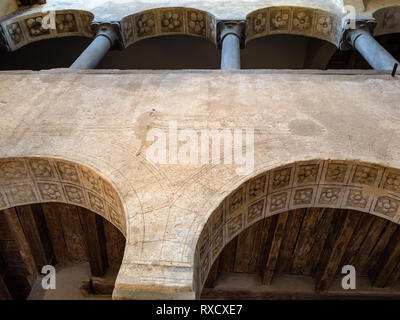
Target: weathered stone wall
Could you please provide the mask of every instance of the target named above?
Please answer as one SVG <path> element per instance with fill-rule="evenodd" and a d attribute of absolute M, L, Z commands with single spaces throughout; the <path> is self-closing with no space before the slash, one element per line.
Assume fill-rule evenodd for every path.
<path fill-rule="evenodd" d="M 230 72 L 215 71 L 139 72 L 76 72 L 61 70 L 45 72 L 0 73 L 0 158 L 19 157 L 47 157 L 70 161 L 92 169 L 112 185 L 121 201 L 127 220 L 127 247 L 114 294 L 115 298 L 154 297 L 194 298 L 193 277 L 195 251 L 199 238 L 208 219 L 226 197 L 248 180 L 276 168 L 301 161 L 334 159 L 369 165 L 383 182 L 386 170 L 400 169 L 400 114 L 399 110 L 400 84 L 398 78 L 372 72 L 359 75 L 319 73 L 250 71 Z M 242 166 L 225 164 L 156 164 L 147 160 L 146 151 L 151 144 L 147 139 L 150 130 L 156 128 L 168 134 L 171 121 L 180 129 L 226 129 L 243 128 L 254 129 L 254 172 L 239 176 L 236 169 Z M 391 207 L 387 218 L 398 223 L 400 209 Z M 385 210 L 378 208 L 373 214 L 385 214 Z M 373 187 L 368 192 L 377 196 Z"/>

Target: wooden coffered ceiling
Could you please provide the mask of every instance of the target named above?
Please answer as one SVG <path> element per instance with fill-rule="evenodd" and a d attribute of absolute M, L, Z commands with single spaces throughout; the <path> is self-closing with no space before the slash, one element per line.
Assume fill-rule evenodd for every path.
<path fill-rule="evenodd" d="M 372 215 L 350 210 L 311 208 L 291 211 L 264 219 L 242 232 L 227 245 L 212 267 L 201 298 L 259 299 L 280 298 L 308 298 L 313 299 L 346 297 L 357 298 L 399 298 L 400 254 L 400 227 L 396 224 Z M 357 273 L 357 281 L 360 285 L 358 290 L 345 291 L 340 286 L 341 279 L 345 276 L 340 272 L 345 265 L 353 265 Z"/>

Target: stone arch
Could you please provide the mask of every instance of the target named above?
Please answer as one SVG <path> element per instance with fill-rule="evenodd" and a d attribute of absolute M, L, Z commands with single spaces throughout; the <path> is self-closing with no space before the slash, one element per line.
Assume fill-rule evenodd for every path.
<path fill-rule="evenodd" d="M 314 8 L 294 6 L 273 6 L 260 9 L 249 13 L 246 17 L 246 44 L 250 41 L 259 38 L 274 35 L 284 34 L 295 35 L 300 35 L 323 40 L 329 42 L 338 48 L 342 32 L 341 17 L 341 13 L 336 13 Z"/>
<path fill-rule="evenodd" d="M 42 25 L 42 20 L 50 12 L 36 12 L 27 14 L 17 15 L 2 22 L 0 25 L 3 31 L 6 44 L 11 51 L 14 51 L 24 46 L 37 41 L 48 39 L 72 36 L 78 36 L 82 37 L 93 38 L 91 27 L 91 25 L 94 15 L 90 12 L 78 10 L 55 10 L 53 17 L 55 17 L 55 28 L 44 29 Z"/>
<path fill-rule="evenodd" d="M 117 227 L 126 238 L 127 234 L 126 222 L 126 218 L 121 198 L 114 186 L 97 172 L 88 166 L 61 159 L 45 157 L 19 157 L 17 158 L 6 158 L 0 159 L 0 210 L 22 205 L 47 202 L 58 202 L 80 206 L 88 209 L 100 215 Z"/>
<path fill-rule="evenodd" d="M 125 48 L 138 41 L 149 38 L 172 35 L 185 35 L 203 38 L 209 40 L 215 44 L 216 42 L 216 20 L 214 16 L 208 12 L 192 8 L 180 7 L 164 7 L 147 10 L 124 17 L 121 21 L 121 30 L 123 42 Z"/>
<path fill-rule="evenodd" d="M 275 168 L 260 174 L 244 182 L 224 199 L 208 218 L 198 239 L 194 259 L 194 289 L 198 298 L 206 280 L 211 267 L 223 248 L 238 234 L 256 222 L 267 217 L 294 209 L 314 207 L 346 209 L 351 209 L 379 216 L 400 225 L 400 170 L 375 164 L 348 160 L 313 160 L 311 161 L 297 162 Z"/>

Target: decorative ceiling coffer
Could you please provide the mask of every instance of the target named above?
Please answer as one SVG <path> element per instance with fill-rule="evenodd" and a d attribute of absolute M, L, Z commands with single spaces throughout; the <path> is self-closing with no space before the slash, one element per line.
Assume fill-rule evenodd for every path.
<path fill-rule="evenodd" d="M 254 11 L 247 15 L 246 20 L 246 43 L 251 40 L 275 34 L 289 34 L 307 36 L 328 41 L 338 47 L 340 39 L 342 33 L 341 16 L 336 14 L 318 9 L 307 8 L 303 7 L 286 7 L 273 7 L 265 8 Z"/>
<path fill-rule="evenodd" d="M 92 38 L 93 34 L 91 28 L 91 23 L 94 17 L 90 12 L 77 10 L 58 10 L 54 12 L 37 12 L 27 15 L 21 15 L 14 17 L 2 22 L 1 26 L 3 30 L 5 39 L 10 50 L 13 51 L 18 49 L 30 43 L 46 39 L 56 38 L 70 36 L 79 36 Z"/>
<path fill-rule="evenodd" d="M 140 40 L 159 36 L 172 35 L 187 35 L 204 38 L 216 43 L 216 21 L 214 16 L 207 12 L 191 8 L 175 7 L 168 7 L 148 10 L 132 15 L 126 17 L 121 20 L 121 27 L 124 46 L 126 47 Z"/>

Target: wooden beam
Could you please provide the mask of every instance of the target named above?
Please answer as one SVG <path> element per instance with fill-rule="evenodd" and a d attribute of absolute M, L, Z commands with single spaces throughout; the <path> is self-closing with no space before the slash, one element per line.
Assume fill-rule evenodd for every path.
<path fill-rule="evenodd" d="M 388 283 L 393 272 L 397 272 L 396 268 L 400 261 L 400 229 L 398 226 L 396 231 L 393 235 L 389 243 L 382 254 L 377 264 L 373 267 L 369 273 L 369 275 L 372 285 L 376 287 L 385 287 Z"/>
<path fill-rule="evenodd" d="M 0 300 L 11 300 L 13 299 L 6 284 L 4 280 L 4 275 L 5 275 L 7 271 L 7 267 L 4 260 L 3 259 L 1 255 L 0 258 Z M 0 213 L 1 215 L 1 211 Z"/>
<path fill-rule="evenodd" d="M 54 259 L 54 256 L 44 219 L 42 211 L 40 206 L 35 205 L 27 205 L 16 208 L 19 220 L 23 229 L 26 238 L 30 245 L 34 259 L 36 263 L 37 269 L 40 271 L 43 266 L 53 263 Z"/>
<path fill-rule="evenodd" d="M 354 265 L 354 262 L 367 235 L 373 222 L 375 221 L 375 217 L 369 214 L 364 213 L 366 214 L 362 214 L 354 232 L 354 235 L 351 242 L 349 244 L 345 253 L 342 258 L 341 265 Z"/>
<path fill-rule="evenodd" d="M 242 232 L 238 235 L 238 239 L 235 259 L 234 272 L 255 272 L 256 268 L 257 268 L 258 252 L 256 244 L 260 239 L 260 235 L 262 230 L 262 220 L 261 223 L 256 223 L 251 226 Z"/>
<path fill-rule="evenodd" d="M 3 277 L 4 276 L 0 275 L 0 300 L 12 300 L 12 297 L 5 282 L 4 283 Z"/>
<path fill-rule="evenodd" d="M 387 286 L 392 287 L 396 286 L 400 279 L 400 260 L 399 262 L 395 268 L 394 269 L 388 280 L 387 285 Z"/>
<path fill-rule="evenodd" d="M 298 238 L 297 244 L 294 251 L 291 266 L 291 273 L 296 274 L 304 274 L 304 270 L 308 262 L 308 258 L 314 244 L 315 238 L 315 233 L 320 220 L 324 219 L 320 208 L 308 208 L 302 224 Z M 287 231 L 290 232 L 290 230 Z"/>
<path fill-rule="evenodd" d="M 217 282 L 219 273 L 219 268 L 220 256 L 218 256 L 218 257 L 213 264 L 213 265 L 210 270 L 206 281 L 204 287 L 207 288 L 214 288 Z"/>
<path fill-rule="evenodd" d="M 290 269 L 292 257 L 297 243 L 298 235 L 300 231 L 303 219 L 307 209 L 297 209 L 290 212 L 289 214 L 283 241 L 281 246 L 277 268 L 277 273 L 289 273 Z"/>
<path fill-rule="evenodd" d="M 366 264 L 364 272 L 368 274 L 373 266 L 375 266 L 379 261 L 383 252 L 388 245 L 391 239 L 398 228 L 398 225 L 394 223 L 388 221 L 386 227 L 379 237 L 373 250 L 372 250 L 368 259 L 369 264 Z M 379 219 L 383 219 L 381 218 L 376 218 Z"/>
<path fill-rule="evenodd" d="M 268 258 L 268 255 L 270 250 L 277 219 L 278 215 L 275 215 L 264 219 L 263 227 L 260 242 L 259 256 L 259 260 L 258 262 L 260 275 L 261 279 L 261 284 L 262 282 L 264 273 Z"/>
<path fill-rule="evenodd" d="M 262 275 L 262 285 L 270 285 L 272 281 L 275 271 L 278 259 L 280 249 L 287 221 L 288 216 L 288 212 L 285 212 L 278 215 L 274 218 L 275 223 L 270 227 L 272 227 L 271 231 L 271 242 L 267 244 L 266 248 L 265 248 L 264 252 L 267 256 L 266 261 Z"/>
<path fill-rule="evenodd" d="M 313 285 L 313 280 L 311 276 L 285 275 L 280 275 L 275 278 L 273 286 L 269 287 L 262 287 L 257 281 L 254 274 L 238 273 L 225 273 L 220 279 L 217 287 L 212 289 L 208 288 L 204 288 L 201 295 L 201 299 L 206 300 L 210 300 L 214 299 L 219 300 L 282 300 L 341 300 L 399 300 L 400 296 L 400 292 L 392 289 L 374 289 L 370 287 L 363 281 L 358 281 L 357 286 L 357 290 L 346 290 L 338 289 L 321 292 L 316 292 L 310 289 Z M 232 285 L 239 282 L 240 286 Z"/>
<path fill-rule="evenodd" d="M 112 224 L 106 220 L 103 220 L 104 234 L 105 234 L 108 263 L 111 266 L 120 267 L 123 259 L 124 252 L 126 240 L 120 231 Z"/>
<path fill-rule="evenodd" d="M 230 241 L 225 247 L 220 254 L 220 258 L 221 260 L 219 266 L 219 271 L 222 272 L 233 272 L 234 269 L 236 252 L 238 237 L 236 237 Z"/>
<path fill-rule="evenodd" d="M 88 262 L 88 252 L 86 242 L 77 207 L 73 205 L 59 204 L 58 206 L 59 210 L 59 214 L 64 236 L 66 247 L 68 251 L 68 256 L 71 262 L 77 263 Z"/>
<path fill-rule="evenodd" d="M 324 291 L 328 289 L 334 278 L 338 270 L 341 261 L 354 232 L 356 226 L 360 218 L 360 213 L 354 211 L 350 212 L 346 210 L 341 212 L 338 210 L 336 219 L 332 226 L 331 233 L 327 240 L 322 254 L 320 260 L 320 262 L 315 273 L 315 287 L 317 292 Z"/>
<path fill-rule="evenodd" d="M 366 237 L 363 242 L 355 259 L 354 260 L 353 264 L 357 271 L 357 275 L 367 275 L 368 271 L 370 267 L 369 260 L 372 253 L 380 236 L 386 227 L 387 223 L 388 222 L 384 219 L 379 218 L 375 216 L 373 221 Z"/>
<path fill-rule="evenodd" d="M 56 262 L 65 262 L 70 261 L 64 235 L 58 204 L 52 203 L 43 203 L 41 205 L 48 231 L 53 250 L 55 256 Z"/>
<path fill-rule="evenodd" d="M 107 260 L 105 244 L 105 239 L 103 226 L 102 221 L 102 217 L 84 208 L 78 207 L 78 210 L 80 219 L 85 237 L 88 250 L 88 255 L 90 266 L 92 276 L 99 277 L 103 276 L 105 274 L 107 267 Z"/>
<path fill-rule="evenodd" d="M 17 213 L 14 207 L 3 211 L 3 213 L 18 248 L 19 254 L 20 254 L 25 266 L 28 273 L 27 280 L 32 285 L 36 277 L 37 273 L 36 263 L 32 253 L 31 247 L 29 242 L 25 236 L 24 231 L 19 220 Z"/>
<path fill-rule="evenodd" d="M 303 274 L 309 275 L 313 275 L 320 259 L 323 250 L 327 239 L 329 234 L 330 229 L 335 216 L 335 209 L 331 208 L 321 208 L 322 219 L 320 219 L 316 227 L 314 235 L 313 234 L 314 242 L 312 248 L 307 258 L 307 263 L 304 267 Z"/>

